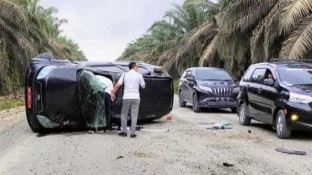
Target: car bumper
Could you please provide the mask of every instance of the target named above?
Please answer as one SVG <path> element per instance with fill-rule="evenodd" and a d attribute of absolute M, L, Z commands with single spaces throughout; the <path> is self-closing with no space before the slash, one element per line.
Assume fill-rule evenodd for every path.
<path fill-rule="evenodd" d="M 303 104 L 291 102 L 287 102 L 289 103 L 286 103 L 287 115 L 287 120 L 291 127 L 295 129 L 304 128 L 308 128 L 312 129 L 312 106 L 309 104 Z M 292 116 L 294 116 L 294 115 L 298 116 L 298 119 L 296 120 L 292 120 Z"/>
<path fill-rule="evenodd" d="M 225 97 L 217 97 L 207 94 L 199 94 L 198 99 L 198 103 L 199 107 L 205 107 L 222 108 L 235 108 L 237 104 L 236 100 L 236 96 L 234 95 L 229 96 Z"/>

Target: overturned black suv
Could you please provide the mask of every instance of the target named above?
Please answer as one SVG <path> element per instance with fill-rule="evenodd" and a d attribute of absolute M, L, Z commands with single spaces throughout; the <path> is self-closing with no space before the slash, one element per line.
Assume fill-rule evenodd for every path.
<path fill-rule="evenodd" d="M 242 125 L 249 125 L 252 119 L 253 119 L 270 124 L 275 128 L 277 137 L 285 139 L 290 137 L 292 130 L 299 129 L 306 129 L 312 127 L 312 64 L 304 60 L 286 60 L 272 59 L 270 62 L 251 65 L 243 77 L 240 83 L 240 92 L 238 98 L 239 120 Z"/>
<path fill-rule="evenodd" d="M 25 92 L 25 102 L 27 119 L 30 127 L 35 132 L 44 132 L 51 129 L 64 129 L 68 128 L 77 129 L 87 129 L 85 118 L 82 112 L 83 108 L 87 106 L 86 99 L 92 103 L 97 98 L 81 99 L 81 98 L 93 96 L 86 94 L 88 86 L 83 89 L 79 89 L 79 84 L 84 85 L 85 83 L 79 80 L 79 75 L 82 70 L 98 76 L 103 76 L 111 80 L 115 84 L 122 74 L 128 71 L 128 63 L 103 63 L 81 62 L 73 62 L 55 59 L 45 55 L 39 55 L 31 61 L 26 73 Z M 171 111 L 173 106 L 173 83 L 172 79 L 167 72 L 160 69 L 159 67 L 143 63 L 138 63 L 140 73 L 142 73 L 146 83 L 146 89 L 141 89 L 141 103 L 139 111 L 139 120 L 153 120 L 161 117 Z M 110 112 L 113 120 L 119 119 L 122 102 L 122 93 L 119 93 L 116 100 L 113 104 Z M 81 92 L 85 94 L 82 97 Z M 95 105 L 91 107 L 97 108 Z"/>
<path fill-rule="evenodd" d="M 179 107 L 185 107 L 187 102 L 191 104 L 194 112 L 199 112 L 203 108 L 230 108 L 234 113 L 236 110 L 236 101 L 239 90 L 238 86 L 232 78 L 225 70 L 220 68 L 206 67 L 196 67 L 187 69 L 183 74 L 180 80 L 179 87 Z"/>

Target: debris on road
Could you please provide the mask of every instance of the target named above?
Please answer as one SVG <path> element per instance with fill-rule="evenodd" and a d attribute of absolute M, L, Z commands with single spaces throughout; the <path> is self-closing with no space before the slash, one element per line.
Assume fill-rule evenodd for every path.
<path fill-rule="evenodd" d="M 168 114 L 166 117 L 167 122 L 168 121 L 171 121 L 173 118 L 171 114 Z"/>
<path fill-rule="evenodd" d="M 213 126 L 208 126 L 207 129 L 217 129 L 215 130 L 222 129 L 232 129 L 233 127 L 232 123 L 226 122 L 219 122 L 212 125 Z"/>
<path fill-rule="evenodd" d="M 275 149 L 277 152 L 286 153 L 284 154 L 298 155 L 305 155 L 308 153 L 306 151 L 302 151 L 290 150 L 283 148 L 277 148 Z"/>
<path fill-rule="evenodd" d="M 225 162 L 224 161 L 223 166 L 228 167 L 233 167 L 235 165 L 230 163 Z"/>
<path fill-rule="evenodd" d="M 248 130 L 248 133 L 252 133 L 252 131 L 250 130 Z"/>
<path fill-rule="evenodd" d="M 125 157 L 123 156 L 119 156 L 115 159 L 119 160 L 117 159 L 123 159 Z"/>

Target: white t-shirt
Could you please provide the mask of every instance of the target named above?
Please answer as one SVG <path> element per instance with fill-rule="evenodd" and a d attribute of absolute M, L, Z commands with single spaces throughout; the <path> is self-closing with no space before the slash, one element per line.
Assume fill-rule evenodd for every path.
<path fill-rule="evenodd" d="M 112 81 L 108 78 L 104 77 L 105 76 L 96 75 L 96 78 L 107 87 L 105 90 L 105 92 L 111 95 L 113 89 L 113 85 Z"/>
<path fill-rule="evenodd" d="M 133 70 L 130 70 L 130 71 L 122 75 L 118 82 L 119 85 L 123 85 L 124 83 L 124 92 L 123 99 L 140 99 L 140 97 L 139 90 L 140 86 L 144 88 L 145 86 L 145 84 L 143 76 L 139 73 Z"/>

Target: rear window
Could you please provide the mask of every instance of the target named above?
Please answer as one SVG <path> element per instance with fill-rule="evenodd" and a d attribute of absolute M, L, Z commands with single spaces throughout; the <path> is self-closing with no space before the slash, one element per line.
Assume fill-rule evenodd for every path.
<path fill-rule="evenodd" d="M 37 77 L 37 79 L 42 79 L 47 77 L 53 70 L 57 68 L 56 66 L 47 66 L 43 68 L 39 73 Z"/>

